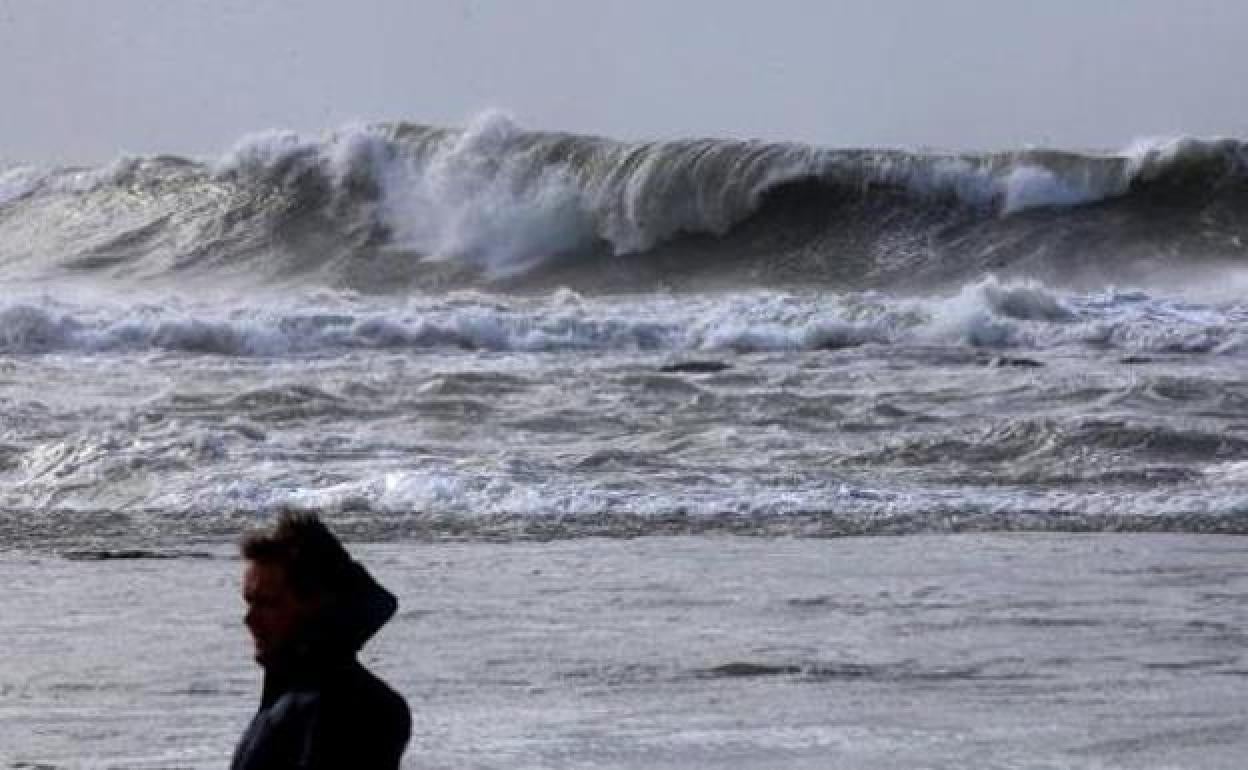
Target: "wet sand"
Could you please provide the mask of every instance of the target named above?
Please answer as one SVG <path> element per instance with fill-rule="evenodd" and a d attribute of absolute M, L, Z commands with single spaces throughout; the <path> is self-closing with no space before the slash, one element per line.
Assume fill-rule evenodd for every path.
<path fill-rule="evenodd" d="M 1134 535 L 980 535 L 822 540 L 683 537 L 529 543 L 373 544 L 353 548 L 401 598 L 400 614 L 367 649 L 364 658 L 408 697 L 415 720 L 406 768 L 1239 768 L 1248 746 L 1248 540 L 1233 537 Z M 168 559 L 22 552 L 0 554 L 0 768 L 222 768 L 256 701 L 260 674 L 250 661 L 237 597 L 239 564 L 225 546 Z"/>

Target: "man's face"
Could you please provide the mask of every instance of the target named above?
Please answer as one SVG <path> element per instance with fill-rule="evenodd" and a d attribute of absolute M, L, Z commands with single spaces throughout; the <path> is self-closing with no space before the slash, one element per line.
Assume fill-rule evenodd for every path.
<path fill-rule="evenodd" d="M 243 598 L 247 608 L 244 621 L 253 638 L 255 650 L 255 659 L 262 665 L 267 665 L 292 643 L 319 606 L 316 602 L 299 596 L 290 585 L 285 568 L 281 565 L 247 560 L 243 577 Z"/>

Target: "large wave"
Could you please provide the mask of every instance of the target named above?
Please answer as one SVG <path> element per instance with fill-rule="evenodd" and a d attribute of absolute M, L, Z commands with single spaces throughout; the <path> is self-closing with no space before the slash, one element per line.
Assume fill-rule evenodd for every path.
<path fill-rule="evenodd" d="M 744 285 L 925 286 L 981 273 L 1026 274 L 1052 283 L 1132 280 L 1149 273 L 1244 257 L 1248 251 L 1248 144 L 1233 139 L 1181 139 L 1141 142 L 1119 153 L 1084 154 L 1043 150 L 982 154 L 837 149 L 735 140 L 636 142 L 523 130 L 502 114 L 486 113 L 461 130 L 398 123 L 348 127 L 316 139 L 280 131 L 251 135 L 211 163 L 168 156 L 125 158 L 95 169 L 40 169 L 18 166 L 0 171 L 0 275 L 12 280 L 78 273 L 128 280 L 206 275 L 249 282 L 298 281 L 380 291 L 482 284 L 535 287 L 558 284 L 603 291 L 713 284 Z"/>

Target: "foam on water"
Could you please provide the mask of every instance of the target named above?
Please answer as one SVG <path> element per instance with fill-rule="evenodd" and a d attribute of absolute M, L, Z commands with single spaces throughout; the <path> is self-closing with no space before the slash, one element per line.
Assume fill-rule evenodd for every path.
<path fill-rule="evenodd" d="M 1174 527 L 1197 532 L 1238 525 L 1246 493 L 1235 470 L 1248 454 L 1235 422 L 1248 395 L 1236 378 L 1248 308 L 1134 291 L 1067 292 L 1037 283 L 988 278 L 936 296 L 767 292 L 593 298 L 567 291 L 528 297 L 466 293 L 400 298 L 328 292 L 194 298 L 152 293 L 121 298 L 101 293 L 17 296 L 0 308 L 0 388 L 6 404 L 0 439 L 1 507 L 28 527 L 33 510 L 55 532 L 87 531 L 100 515 L 155 515 L 154 531 L 219 531 L 224 517 L 256 515 L 286 504 L 352 513 L 371 532 L 525 532 L 536 526 L 550 536 L 723 526 L 736 531 L 840 533 L 1072 526 L 1092 528 Z"/>
<path fill-rule="evenodd" d="M 0 168 L 0 207 L 27 194 L 33 190 L 43 181 L 45 174 L 36 168 L 28 166 L 19 166 L 10 168 Z"/>
<path fill-rule="evenodd" d="M 1087 180 L 1069 180 L 1061 178 L 1053 171 L 1032 166 L 1019 166 L 998 182 L 998 197 L 1003 200 L 1002 213 L 1011 214 L 1035 208 L 1074 206 L 1099 201 L 1120 193 L 1126 186 L 1118 182 L 1110 186 L 1089 184 Z"/>
<path fill-rule="evenodd" d="M 630 143 L 595 137 L 525 131 L 503 113 L 487 111 L 459 130 L 405 124 L 351 125 L 318 137 L 273 129 L 244 137 L 214 162 L 126 157 L 99 169 L 6 170 L 0 178 L 0 260 L 15 279 L 42 275 L 55 266 L 131 282 L 136 278 L 176 279 L 191 266 L 216 280 L 232 275 L 269 283 L 277 279 L 376 289 L 481 285 L 527 276 L 543 287 L 543 271 L 580 265 L 584 285 L 630 290 L 628 263 L 648 266 L 651 287 L 690 270 L 726 280 L 802 286 L 813 281 L 846 288 L 868 278 L 881 288 L 924 271 L 968 281 L 990 264 L 1035 261 L 1063 276 L 1079 260 L 1131 278 L 1128 266 L 1164 253 L 1195 251 L 1198 258 L 1236 258 L 1248 247 L 1240 200 L 1248 175 L 1244 142 L 1187 138 L 1139 144 L 1118 154 L 1083 154 L 1042 150 L 960 155 L 889 150 L 855 150 L 715 139 Z M 1071 255 L 1072 234 L 1098 234 L 1099 252 Z M 756 269 L 724 275 L 725 267 L 752 260 Z M 1098 211 L 1090 203 L 1115 204 Z"/>
<path fill-rule="evenodd" d="M 434 523 L 440 517 L 460 517 L 468 527 L 475 521 L 504 520 L 521 527 L 526 520 L 568 520 L 573 535 L 577 519 L 619 516 L 654 518 L 673 515 L 700 517 L 737 514 L 746 517 L 784 517 L 786 513 L 835 507 L 843 513 L 853 510 L 881 515 L 915 506 L 910 495 L 854 487 L 834 479 L 785 490 L 768 489 L 744 480 L 702 489 L 659 484 L 648 490 L 607 485 L 576 486 L 558 482 L 535 485 L 501 474 L 494 476 L 473 472 L 407 472 L 390 472 L 372 478 L 316 488 L 285 489 L 234 483 L 212 496 L 238 507 L 269 509 L 288 507 L 325 511 L 424 516 Z"/>
<path fill-rule="evenodd" d="M 508 153 L 507 146 L 515 142 L 520 131 L 508 117 L 500 113 L 484 113 L 472 122 L 463 132 L 446 140 L 431 157 L 393 167 L 385 176 L 385 208 L 396 245 L 439 259 L 461 260 L 484 269 L 489 276 L 504 276 L 527 270 L 533 263 L 591 245 L 594 238 L 594 225 L 578 187 L 567 171 L 555 166 L 535 169 L 524 155 Z"/>
<path fill-rule="evenodd" d="M 340 194 L 375 187 L 380 220 L 387 230 L 390 250 L 407 251 L 433 261 L 455 260 L 483 270 L 488 276 L 497 277 L 522 272 L 540 261 L 591 245 L 596 235 L 583 193 L 567 170 L 557 165 L 541 166 L 523 153 L 509 149 L 523 136 L 521 130 L 502 112 L 485 112 L 460 131 L 432 137 L 414 152 L 407 152 L 383 126 L 350 125 L 323 139 L 308 138 L 289 131 L 267 131 L 245 137 L 212 165 L 219 177 L 279 180 L 293 172 L 324 168 L 332 188 Z"/>
<path fill-rule="evenodd" d="M 0 177 L 0 401 L 0 533 L 18 538 L 90 537 L 106 521 L 134 531 L 213 537 L 283 503 L 355 514 L 363 533 L 511 532 L 540 519 L 546 535 L 720 529 L 815 534 L 1052 527 L 1246 530 L 1239 466 L 1248 455 L 1241 419 L 1248 397 L 1238 372 L 1248 348 L 1248 309 L 1235 289 L 1248 240 L 1243 142 L 1182 139 L 1102 155 L 1043 151 L 957 155 L 716 140 L 640 142 L 527 131 L 493 112 L 458 130 L 403 124 L 349 126 L 320 138 L 279 131 L 250 135 L 211 164 L 176 158 L 125 158 L 100 169 L 6 169 Z"/>
<path fill-rule="evenodd" d="M 828 350 L 865 345 L 949 344 L 988 348 L 1106 347 L 1133 352 L 1214 352 L 1231 356 L 1242 349 L 1246 306 L 1154 298 L 1144 294 L 1074 294 L 1057 292 L 1033 281 L 1007 282 L 989 277 L 946 296 L 905 298 L 869 293 L 834 296 L 760 292 L 719 297 L 622 298 L 588 301 L 569 292 L 546 301 L 468 294 L 403 300 L 344 298 L 321 305 L 318 299 L 285 302 L 233 300 L 219 304 L 165 295 L 137 305 L 113 300 L 83 305 L 37 296 L 0 305 L 0 352 L 17 355 L 56 352 L 109 353 L 172 351 L 246 357 L 287 356 L 363 350 L 538 352 L 737 352 Z"/>
<path fill-rule="evenodd" d="M 297 158 L 320 153 L 323 144 L 315 140 L 306 139 L 294 131 L 273 129 L 245 135 L 212 164 L 213 172 L 219 175 L 268 176 L 273 170 L 287 165 Z M 329 145 L 331 149 L 337 145 L 332 140 Z"/>

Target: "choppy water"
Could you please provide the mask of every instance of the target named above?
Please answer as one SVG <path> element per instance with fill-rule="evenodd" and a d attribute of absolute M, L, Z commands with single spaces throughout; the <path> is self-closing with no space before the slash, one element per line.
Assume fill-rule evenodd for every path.
<path fill-rule="evenodd" d="M 210 298 L 190 293 L 29 296 L 0 309 L 0 394 L 5 412 L 0 434 L 0 523 L 10 543 L 232 536 L 240 526 L 282 504 L 333 512 L 341 526 L 366 537 L 523 534 L 556 536 L 709 530 L 821 534 L 1034 528 L 1243 532 L 1248 521 L 1248 384 L 1243 376 L 1245 307 L 1237 302 L 1197 302 L 1142 291 L 1077 293 L 985 280 L 952 294 L 918 298 L 877 292 L 767 291 L 592 297 L 566 291 L 530 296 L 460 292 L 437 296 L 382 297 L 325 291 Z"/>
<path fill-rule="evenodd" d="M 0 757 L 13 767 L 220 767 L 253 704 L 255 680 L 237 624 L 235 569 L 226 543 L 282 505 L 318 510 L 376 563 L 408 608 L 373 653 L 418 713 L 411 767 L 1237 767 L 1243 752 L 1241 549 L 1235 539 L 1191 535 L 1248 532 L 1248 245 L 1248 149 L 1236 139 L 1144 141 L 1120 152 L 925 153 L 706 140 L 646 144 L 525 131 L 495 114 L 459 131 L 402 124 L 347 128 L 318 139 L 274 131 L 245 138 L 219 159 L 127 158 L 94 170 L 9 166 L 0 171 L 0 570 L 9 589 L 0 595 Z M 903 535 L 893 539 L 730 538 L 722 535 Z M 1000 535 L 1015 530 L 1134 533 L 1101 537 Z"/>
<path fill-rule="evenodd" d="M 317 140 L 279 132 L 248 137 L 217 161 L 131 157 L 98 169 L 8 168 L 0 180 L 0 520 L 9 544 L 221 537 L 283 503 L 333 512 L 343 526 L 370 537 L 731 531 L 823 534 L 1033 528 L 1244 531 L 1246 464 L 1244 271 L 1248 154 L 1240 141 L 1187 139 L 1141 143 L 1122 153 L 1021 152 L 962 156 L 705 140 L 642 144 L 524 131 L 493 114 L 460 131 L 401 125 L 348 128 Z"/>

